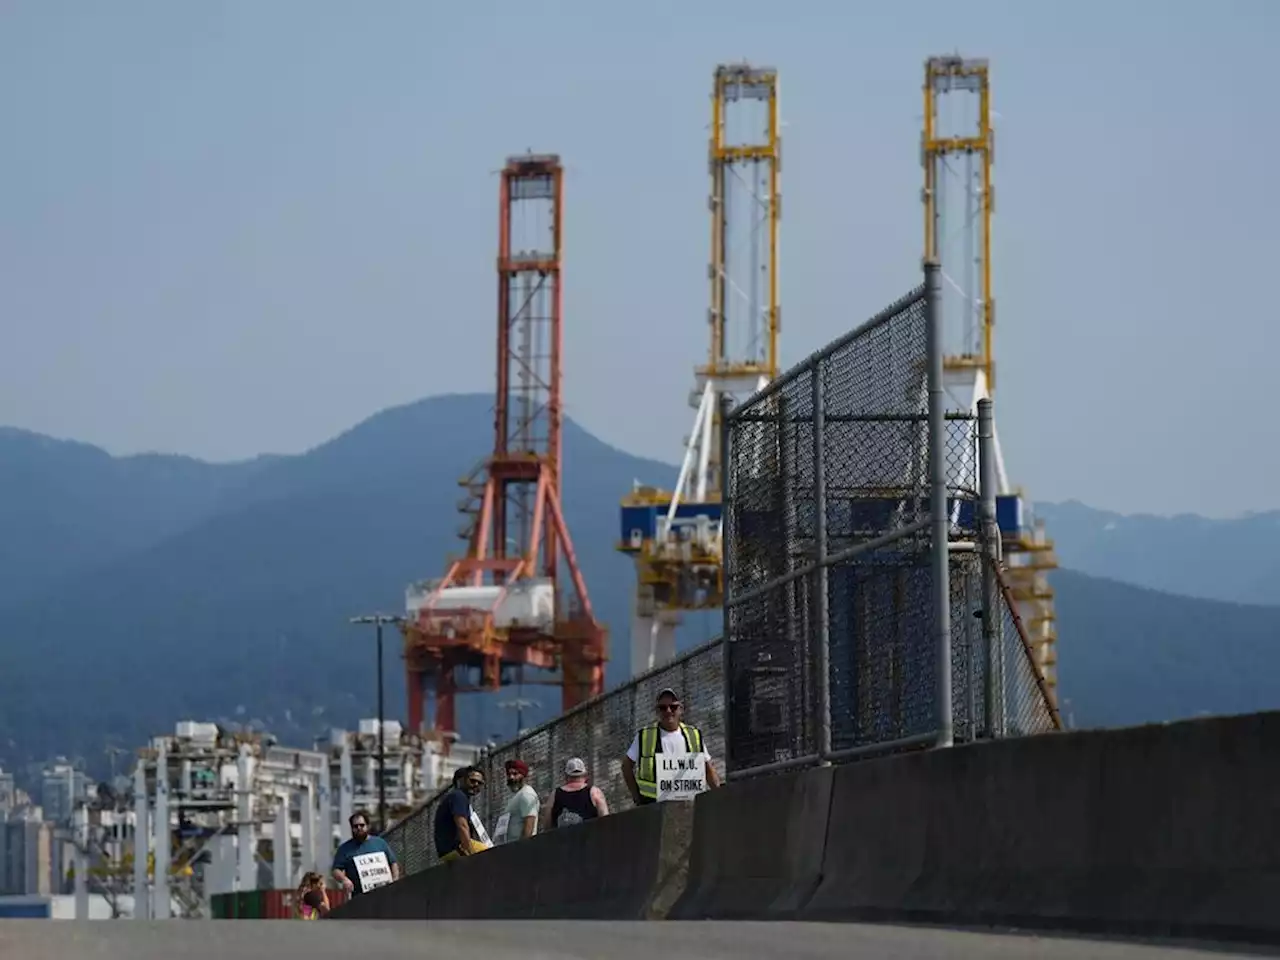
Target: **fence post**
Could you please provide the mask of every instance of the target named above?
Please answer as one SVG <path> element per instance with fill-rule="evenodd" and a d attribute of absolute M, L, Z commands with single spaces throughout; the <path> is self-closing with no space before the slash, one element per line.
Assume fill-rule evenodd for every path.
<path fill-rule="evenodd" d="M 812 375 L 813 434 L 815 520 L 815 561 L 813 601 L 814 641 L 814 668 L 816 673 L 817 751 L 820 762 L 826 762 L 832 748 L 831 735 L 830 678 L 829 653 L 830 635 L 827 556 L 826 477 L 825 472 L 825 362 L 820 360 L 814 364 Z"/>
<path fill-rule="evenodd" d="M 1004 650 L 1001 632 L 1003 618 L 998 615 L 1002 599 L 996 590 L 994 564 L 1001 561 L 1001 541 L 996 515 L 996 474 L 993 405 L 990 398 L 978 400 L 978 419 L 980 514 L 983 552 L 982 561 L 982 620 L 987 667 L 987 686 L 985 698 L 985 729 L 989 738 L 1004 736 L 1005 718 Z"/>
<path fill-rule="evenodd" d="M 943 377 L 943 351 L 940 267 L 937 259 L 925 260 L 925 320 L 927 347 L 928 435 L 928 457 L 930 476 L 931 560 L 935 607 L 938 713 L 937 746 L 951 746 L 953 742 L 954 715 L 952 705 L 951 614 L 949 555 L 949 519 L 947 509 L 946 457 L 945 444 L 945 401 Z"/>
<path fill-rule="evenodd" d="M 720 451 L 719 480 L 721 504 L 721 573 L 722 621 L 721 658 L 722 663 L 724 755 L 723 761 L 726 781 L 734 768 L 733 759 L 734 754 L 731 723 L 733 711 L 733 690 L 730 595 L 732 550 L 730 532 L 732 464 L 732 431 L 731 426 L 732 400 L 728 394 L 721 394 L 718 399 L 720 426 Z"/>

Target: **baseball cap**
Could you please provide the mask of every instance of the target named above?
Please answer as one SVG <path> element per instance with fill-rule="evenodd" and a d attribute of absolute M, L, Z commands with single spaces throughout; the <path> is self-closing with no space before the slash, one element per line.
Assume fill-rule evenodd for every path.
<path fill-rule="evenodd" d="M 565 768 L 565 775 L 568 777 L 574 777 L 585 776 L 587 772 L 586 764 L 581 758 L 575 757 L 566 761 Z"/>
<path fill-rule="evenodd" d="M 655 702 L 663 698 L 668 696 L 674 700 L 679 700 L 679 697 L 674 688 L 666 687 L 659 691 L 655 698 Z"/>

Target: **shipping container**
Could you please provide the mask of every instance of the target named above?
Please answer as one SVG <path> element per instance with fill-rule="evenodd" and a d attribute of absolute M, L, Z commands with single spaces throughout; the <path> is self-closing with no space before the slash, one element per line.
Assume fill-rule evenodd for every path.
<path fill-rule="evenodd" d="M 244 891 L 236 893 L 235 910 L 234 919 L 263 919 L 262 903 L 263 891 L 254 891 Z"/>
<path fill-rule="evenodd" d="M 294 920 L 297 893 L 295 889 L 280 890 L 264 890 L 214 895 L 210 900 L 210 911 L 212 919 L 277 919 Z M 335 909 L 347 900 L 343 890 L 327 889 L 331 909 Z"/>
<path fill-rule="evenodd" d="M 0 898 L 0 919 L 50 919 L 52 912 L 51 901 L 50 897 L 32 896 L 7 896 Z"/>

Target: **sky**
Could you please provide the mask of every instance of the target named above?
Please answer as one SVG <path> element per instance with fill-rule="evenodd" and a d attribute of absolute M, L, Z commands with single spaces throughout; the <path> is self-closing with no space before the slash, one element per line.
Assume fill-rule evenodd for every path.
<path fill-rule="evenodd" d="M 922 241 L 920 142 L 922 62 L 933 53 L 990 58 L 996 121 L 994 250 L 998 422 L 1007 470 L 1034 500 L 1075 500 L 1123 512 L 1230 514 L 1280 507 L 1273 384 L 1280 328 L 1265 271 L 1276 264 L 1279 207 L 1270 168 L 1280 146 L 1269 65 L 1280 37 L 1280 4 L 1267 0 L 1079 2 L 694 3 L 264 0 L 0 0 L 0 422 L 127 453 L 164 450 L 218 460 L 307 450 L 381 409 L 438 393 L 493 390 L 498 170 L 509 153 L 559 152 L 565 164 L 565 386 L 568 415 L 615 446 L 675 463 L 692 422 L 692 369 L 707 353 L 707 143 L 713 68 L 742 58 L 780 70 L 784 124 L 781 296 L 783 365 L 797 362 L 918 284 Z"/>

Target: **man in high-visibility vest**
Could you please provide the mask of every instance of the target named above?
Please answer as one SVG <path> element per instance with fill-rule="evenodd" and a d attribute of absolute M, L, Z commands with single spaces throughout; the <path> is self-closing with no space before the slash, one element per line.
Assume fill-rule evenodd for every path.
<path fill-rule="evenodd" d="M 641 729 L 633 739 L 622 761 L 622 774 L 634 803 L 640 805 L 656 802 L 659 797 L 657 758 L 658 754 L 692 756 L 705 760 L 706 784 L 710 789 L 720 787 L 720 780 L 703 743 L 701 731 L 695 726 L 683 722 L 683 707 L 675 690 L 667 687 L 659 692 L 656 703 L 657 722 Z"/>

